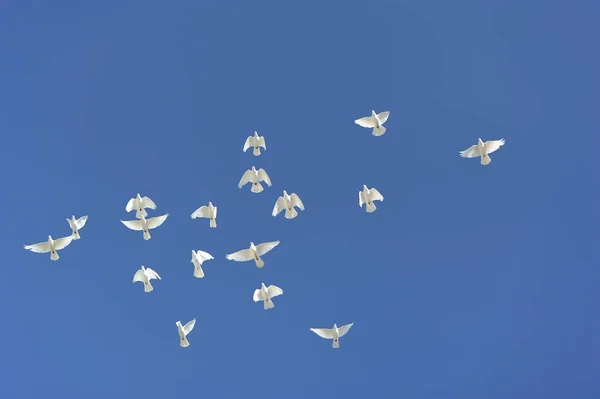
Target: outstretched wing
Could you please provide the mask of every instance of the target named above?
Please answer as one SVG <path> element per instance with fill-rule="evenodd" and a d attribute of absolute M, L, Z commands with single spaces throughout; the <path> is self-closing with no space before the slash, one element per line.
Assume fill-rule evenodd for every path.
<path fill-rule="evenodd" d="M 202 206 L 192 213 L 191 218 L 194 219 L 200 217 L 205 218 L 209 218 L 210 216 L 210 212 L 208 206 Z"/>
<path fill-rule="evenodd" d="M 260 289 L 256 289 L 254 292 L 253 297 L 253 301 L 255 302 L 262 301 L 263 299 L 261 294 L 261 290 Z"/>
<path fill-rule="evenodd" d="M 285 199 L 283 196 L 280 196 L 277 200 L 272 212 L 272 216 L 277 216 L 282 210 L 286 208 L 286 204 Z"/>
<path fill-rule="evenodd" d="M 366 202 L 364 198 L 364 194 L 362 190 L 360 191 L 359 192 L 359 206 L 362 207 L 362 205 Z"/>
<path fill-rule="evenodd" d="M 283 290 L 280 288 L 274 285 L 270 285 L 267 289 L 269 297 L 272 298 L 283 294 Z"/>
<path fill-rule="evenodd" d="M 254 140 L 253 136 L 248 136 L 247 140 L 245 142 L 243 149 L 244 152 L 246 152 L 249 147 L 254 146 L 253 142 Z"/>
<path fill-rule="evenodd" d="M 338 328 L 339 333 L 339 337 L 341 337 L 345 335 L 353 325 L 355 323 L 351 323 L 346 325 L 345 325 Z"/>
<path fill-rule="evenodd" d="M 146 220 L 148 228 L 149 229 L 153 229 L 158 227 L 163 224 L 169 215 L 168 212 L 167 214 L 160 216 L 154 217 Z"/>
<path fill-rule="evenodd" d="M 382 125 L 386 122 L 389 117 L 390 113 L 389 111 L 385 111 L 378 114 L 377 113 L 377 118 L 379 121 L 380 125 Z"/>
<path fill-rule="evenodd" d="M 253 259 L 254 259 L 254 254 L 252 250 L 250 249 L 244 249 L 231 254 L 226 254 L 226 259 L 241 262 L 249 261 Z"/>
<path fill-rule="evenodd" d="M 251 171 L 253 170 L 247 170 L 243 175 L 238 184 L 238 188 L 242 188 L 243 186 L 249 182 L 253 182 L 252 181 L 254 177 L 254 173 Z"/>
<path fill-rule="evenodd" d="M 153 209 L 153 210 L 157 208 L 156 204 L 148 197 L 146 196 L 145 195 L 142 199 L 142 208 L 146 208 Z"/>
<path fill-rule="evenodd" d="M 355 120 L 355 124 L 365 128 L 374 128 L 375 126 L 375 122 L 371 116 L 367 116 L 369 117 L 365 117 Z"/>
<path fill-rule="evenodd" d="M 481 155 L 477 145 L 474 145 L 467 149 L 468 150 L 460 151 L 460 153 L 461 157 L 465 158 L 469 158 L 480 157 Z"/>
<path fill-rule="evenodd" d="M 194 317 L 194 319 L 185 324 L 183 327 L 184 332 L 186 336 L 191 332 L 195 325 L 196 320 Z"/>
<path fill-rule="evenodd" d="M 379 201 L 383 201 L 384 199 L 384 198 L 377 189 L 373 188 L 369 190 L 371 191 L 370 192 L 371 200 L 373 201 L 377 200 Z"/>
<path fill-rule="evenodd" d="M 131 198 L 128 202 L 126 206 L 126 212 L 129 212 L 133 210 L 135 206 L 135 198 Z"/>
<path fill-rule="evenodd" d="M 143 229 L 143 225 L 141 221 L 142 220 L 129 220 L 125 221 L 121 220 L 122 223 L 127 227 L 132 230 L 138 231 L 142 231 Z"/>
<path fill-rule="evenodd" d="M 153 269 L 147 268 L 146 269 L 146 273 L 148 277 L 149 281 L 151 279 L 161 279 L 159 275 Z"/>
<path fill-rule="evenodd" d="M 144 271 L 140 269 L 139 270 L 138 269 L 134 275 L 133 279 L 132 283 L 139 282 L 143 282 L 144 280 Z"/>
<path fill-rule="evenodd" d="M 88 215 L 80 217 L 76 222 L 76 225 L 77 229 L 82 229 L 85 225 L 87 221 L 88 217 L 89 216 L 86 216 Z"/>
<path fill-rule="evenodd" d="M 42 242 L 30 245 L 24 245 L 25 249 L 35 253 L 46 253 L 51 251 L 51 247 L 49 243 L 46 241 L 47 242 Z"/>
<path fill-rule="evenodd" d="M 266 144 L 264 136 L 259 136 L 258 143 L 258 145 L 265 149 L 266 151 Z"/>
<path fill-rule="evenodd" d="M 72 241 L 73 240 L 73 236 L 72 235 L 70 236 L 64 237 L 54 240 L 54 244 L 55 248 L 56 251 L 61 250 L 68 246 Z"/>
<path fill-rule="evenodd" d="M 310 328 L 311 332 L 312 331 L 321 337 L 327 339 L 333 339 L 334 336 L 333 329 L 317 328 Z"/>
<path fill-rule="evenodd" d="M 504 145 L 505 142 L 504 139 L 500 139 L 502 140 L 496 140 L 488 141 L 485 143 L 485 147 L 488 155 L 494 152 Z"/>
<path fill-rule="evenodd" d="M 274 242 L 270 242 L 262 243 L 256 246 L 256 250 L 259 256 L 263 256 L 264 255 L 280 244 L 280 241 L 272 241 Z"/>
<path fill-rule="evenodd" d="M 260 181 L 264 181 L 270 187 L 272 184 L 270 179 L 266 171 L 262 168 L 258 170 L 258 177 Z"/>
<path fill-rule="evenodd" d="M 212 255 L 206 252 L 199 250 L 197 252 L 196 250 L 197 257 L 201 259 L 202 261 L 203 262 L 209 260 L 214 259 Z"/>
<path fill-rule="evenodd" d="M 291 202 L 292 206 L 296 206 L 300 208 L 303 212 L 304 210 L 304 206 L 298 195 L 296 193 L 292 193 L 290 197 Z"/>

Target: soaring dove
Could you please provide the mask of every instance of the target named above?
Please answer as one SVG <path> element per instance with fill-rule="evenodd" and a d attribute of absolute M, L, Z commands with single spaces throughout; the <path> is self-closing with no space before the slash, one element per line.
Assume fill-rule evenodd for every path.
<path fill-rule="evenodd" d="M 51 252 L 50 259 L 54 261 L 58 260 L 59 258 L 57 251 L 61 250 L 68 246 L 73 240 L 73 235 L 61 238 L 54 240 L 49 234 L 48 241 L 34 244 L 30 245 L 24 245 L 25 249 L 35 253 L 46 253 Z"/>
<path fill-rule="evenodd" d="M 332 348 L 339 348 L 339 339 L 347 333 L 354 323 L 347 324 L 338 328 L 336 324 L 334 323 L 333 329 L 319 328 L 310 328 L 311 332 L 312 331 L 321 337 L 327 339 L 333 339 L 333 343 Z"/>
<path fill-rule="evenodd" d="M 380 194 L 378 190 L 374 188 L 368 189 L 366 185 L 363 185 L 363 190 L 359 192 L 359 206 L 362 207 L 366 202 L 366 212 L 371 213 L 377 209 L 373 201 L 383 201 L 384 197 Z"/>
<path fill-rule="evenodd" d="M 248 136 L 247 140 L 245 142 L 243 150 L 245 153 L 250 147 L 254 147 L 253 152 L 254 156 L 258 156 L 261 154 L 260 147 L 262 147 L 265 151 L 266 149 L 266 145 L 265 141 L 264 136 L 259 136 L 257 132 L 255 131 L 253 136 Z"/>
<path fill-rule="evenodd" d="M 488 142 L 484 142 L 478 137 L 478 143 L 472 146 L 466 150 L 459 152 L 462 158 L 470 158 L 481 157 L 481 165 L 488 165 L 491 161 L 490 154 L 496 151 L 505 144 L 504 139 L 487 141 Z"/>
<path fill-rule="evenodd" d="M 143 282 L 144 286 L 144 291 L 147 293 L 153 291 L 153 287 L 150 280 L 155 279 L 161 279 L 161 277 L 153 270 L 149 268 L 145 268 L 142 264 L 141 269 L 138 269 L 133 278 L 133 283 L 138 282 Z"/>
<path fill-rule="evenodd" d="M 196 321 L 195 317 L 194 319 L 190 321 L 183 326 L 182 325 L 180 321 L 177 321 L 176 324 L 180 338 L 180 346 L 183 347 L 187 347 L 191 345 L 187 339 L 187 335 L 193 330 Z"/>
<path fill-rule="evenodd" d="M 148 196 L 141 197 L 138 192 L 136 197 L 129 200 L 126 206 L 126 211 L 130 212 L 135 209 L 136 213 L 135 217 L 139 219 L 147 216 L 147 212 L 144 210 L 147 208 L 155 210 L 157 206 Z"/>
<path fill-rule="evenodd" d="M 212 229 L 217 227 L 216 219 L 217 215 L 217 207 L 213 206 L 212 202 L 209 202 L 208 206 L 202 206 L 196 210 L 191 214 L 191 219 L 195 219 L 199 217 L 204 218 L 210 218 L 210 224 L 209 224 Z"/>
<path fill-rule="evenodd" d="M 192 250 L 192 257 L 191 261 L 194 265 L 194 276 L 198 278 L 203 278 L 205 274 L 204 273 L 202 267 L 203 262 L 213 259 L 213 256 L 206 252 L 200 250 L 196 251 Z"/>
<path fill-rule="evenodd" d="M 279 245 L 280 241 L 275 241 L 271 242 L 266 242 L 255 246 L 253 242 L 250 243 L 250 248 L 241 250 L 231 254 L 226 254 L 226 259 L 241 262 L 249 261 L 254 260 L 258 268 L 262 268 L 264 266 L 264 262 L 261 257 L 270 251 L 278 245 Z"/>
<path fill-rule="evenodd" d="M 164 215 L 155 217 L 147 219 L 143 216 L 138 220 L 133 220 L 121 221 L 125 226 L 132 230 L 139 231 L 143 231 L 143 236 L 144 240 L 150 240 L 151 236 L 149 232 L 150 229 L 154 229 L 162 225 L 169 215 L 168 213 Z"/>
<path fill-rule="evenodd" d="M 355 124 L 365 128 L 373 128 L 372 135 L 375 136 L 382 136 L 386 132 L 386 128 L 382 125 L 389 119 L 390 112 L 388 111 L 382 112 L 378 114 L 373 110 L 372 111 L 371 116 L 363 117 L 359 119 L 355 120 Z"/>
<path fill-rule="evenodd" d="M 278 198 L 275 205 L 273 209 L 272 216 L 276 216 L 285 209 L 285 219 L 291 219 L 295 218 L 299 214 L 294 207 L 298 207 L 300 210 L 304 211 L 304 206 L 302 202 L 296 193 L 293 193 L 289 196 L 285 189 L 283 191 L 283 195 Z"/>
<path fill-rule="evenodd" d="M 88 216 L 83 216 L 76 220 L 73 214 L 71 219 L 65 219 L 67 220 L 72 231 L 73 239 L 76 240 L 80 239 L 80 237 L 79 230 L 83 228 L 85 225 L 88 218 Z"/>
<path fill-rule="evenodd" d="M 246 184 L 250 182 L 252 183 L 251 191 L 254 193 L 261 193 L 264 189 L 260 182 L 263 181 L 270 187 L 272 184 L 270 179 L 266 171 L 262 168 L 258 170 L 252 165 L 252 169 L 248 169 L 244 174 L 240 180 L 238 186 L 240 189 Z"/>
<path fill-rule="evenodd" d="M 254 302 L 264 301 L 264 310 L 273 309 L 274 305 L 272 298 L 283 294 L 283 290 L 275 285 L 271 285 L 267 288 L 264 283 L 261 283 L 261 288 L 254 291 L 253 298 Z"/>

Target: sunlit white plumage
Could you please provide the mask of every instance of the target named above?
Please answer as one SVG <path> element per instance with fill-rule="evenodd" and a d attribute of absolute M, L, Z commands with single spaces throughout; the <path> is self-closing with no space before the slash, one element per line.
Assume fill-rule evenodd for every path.
<path fill-rule="evenodd" d="M 191 215 L 191 219 L 202 218 L 209 218 L 210 222 L 209 224 L 212 229 L 217 227 L 216 219 L 217 215 L 217 207 L 213 206 L 212 202 L 209 202 L 208 206 L 202 206 L 194 211 Z"/>
<path fill-rule="evenodd" d="M 253 136 L 248 136 L 247 140 L 245 142 L 244 146 L 243 151 L 246 152 L 248 148 L 253 147 L 253 154 L 258 157 L 261 153 L 260 148 L 261 146 L 265 151 L 266 149 L 266 145 L 265 141 L 264 136 L 259 136 L 257 132 L 255 131 Z"/>
<path fill-rule="evenodd" d="M 373 128 L 372 135 L 377 136 L 382 136 L 386 132 L 386 128 L 382 125 L 388 120 L 390 113 L 389 111 L 385 111 L 378 114 L 373 110 L 372 111 L 371 116 L 363 117 L 359 119 L 355 120 L 355 124 L 365 128 Z"/>
<path fill-rule="evenodd" d="M 77 240 L 81 238 L 79 232 L 79 230 L 83 228 L 85 225 L 88 218 L 88 216 L 83 216 L 76 220 L 73 214 L 71 219 L 65 219 L 67 220 L 72 231 L 73 239 Z"/>
<path fill-rule="evenodd" d="M 296 193 L 293 193 L 289 196 L 285 189 L 283 191 L 283 195 L 278 198 L 272 212 L 272 216 L 277 216 L 281 211 L 285 209 L 285 219 L 291 219 L 295 218 L 299 214 L 294 207 L 297 207 L 304 212 L 304 206 L 302 202 Z"/>
<path fill-rule="evenodd" d="M 320 328 L 310 328 L 311 332 L 312 331 L 321 337 L 327 339 L 332 339 L 333 341 L 332 348 L 339 348 L 339 338 L 347 334 L 347 333 L 354 323 L 347 324 L 338 328 L 335 322 L 332 329 Z"/>
<path fill-rule="evenodd" d="M 274 305 L 272 298 L 283 294 L 283 290 L 275 285 L 271 285 L 267 288 L 264 283 L 261 283 L 261 288 L 255 290 L 253 296 L 254 302 L 264 301 L 264 310 L 273 309 Z"/>
<path fill-rule="evenodd" d="M 187 347 L 191 345 L 187 339 L 187 336 L 193 329 L 195 325 L 196 320 L 194 317 L 194 319 L 190 321 L 183 326 L 180 321 L 177 321 L 176 324 L 180 338 L 180 346 L 183 347 Z"/>
<path fill-rule="evenodd" d="M 505 144 L 505 140 L 503 139 L 484 142 L 478 137 L 478 143 L 468 148 L 467 150 L 461 151 L 458 153 L 464 158 L 470 158 L 481 157 L 481 164 L 485 166 L 491 162 L 490 154 L 496 151 Z"/>
<path fill-rule="evenodd" d="M 206 252 L 200 250 L 196 251 L 192 250 L 192 257 L 191 261 L 194 265 L 194 276 L 197 278 L 203 278 L 205 274 L 204 273 L 202 267 L 203 262 L 213 259 L 213 256 Z"/>
<path fill-rule="evenodd" d="M 366 212 L 370 213 L 374 212 L 377 208 L 374 203 L 374 201 L 383 201 L 384 197 L 380 194 L 378 190 L 374 188 L 368 189 L 366 185 L 363 185 L 363 190 L 359 191 L 359 205 L 362 209 L 363 204 L 366 204 Z"/>
<path fill-rule="evenodd" d="M 254 193 L 261 193 L 264 189 L 260 182 L 264 181 L 269 187 L 272 185 L 271 181 L 267 173 L 263 168 L 256 170 L 255 166 L 252 166 L 252 168 L 247 170 L 243 175 L 239 182 L 238 187 L 241 189 L 244 185 L 248 183 L 252 183 L 251 191 Z"/>
<path fill-rule="evenodd" d="M 155 210 L 157 207 L 155 203 L 147 196 L 141 197 L 139 193 L 137 193 L 136 197 L 129 200 L 126 206 L 126 211 L 130 212 L 135 209 L 136 213 L 135 217 L 139 219 L 147 216 L 147 212 L 144 210 L 147 208 Z"/>
<path fill-rule="evenodd" d="M 143 282 L 144 286 L 144 291 L 147 293 L 153 291 L 153 287 L 150 280 L 155 279 L 162 279 L 153 269 L 146 268 L 142 265 L 140 269 L 135 272 L 133 279 L 133 283 L 138 282 Z"/>
<path fill-rule="evenodd" d="M 257 267 L 261 269 L 264 265 L 264 261 L 260 258 L 270 251 L 278 245 L 279 245 L 280 241 L 275 241 L 271 242 L 266 242 L 255 246 L 253 242 L 250 243 L 250 248 L 241 250 L 231 254 L 226 254 L 226 259 L 241 262 L 249 261 L 254 260 Z"/>
<path fill-rule="evenodd" d="M 34 244 L 30 245 L 24 245 L 25 249 L 35 253 L 51 253 L 50 259 L 55 261 L 59 259 L 58 251 L 63 249 L 71 243 L 73 239 L 73 235 L 68 236 L 60 238 L 55 240 L 49 235 L 47 241 Z"/>
<path fill-rule="evenodd" d="M 143 236 L 144 240 L 150 240 L 151 236 L 148 230 L 156 228 L 163 224 L 169 215 L 168 213 L 164 215 L 155 217 L 147 219 L 143 216 L 138 220 L 133 220 L 121 221 L 125 226 L 132 230 L 139 231 L 143 231 Z"/>

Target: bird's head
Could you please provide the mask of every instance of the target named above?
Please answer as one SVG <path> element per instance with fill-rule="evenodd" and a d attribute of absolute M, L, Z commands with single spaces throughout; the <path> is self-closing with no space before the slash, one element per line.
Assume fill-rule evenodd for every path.
<path fill-rule="evenodd" d="M 258 134 L 256 130 L 254 133 L 254 137 L 257 138 L 260 136 Z"/>
<path fill-rule="evenodd" d="M 375 111 L 373 109 L 372 111 L 372 116 L 375 117 L 377 115 Z"/>
<path fill-rule="evenodd" d="M 334 323 L 334 329 L 338 329 L 337 325 Z"/>
<path fill-rule="evenodd" d="M 137 192 L 136 199 L 139 200 L 141 199 L 141 195 L 138 193 Z"/>
<path fill-rule="evenodd" d="M 143 271 L 145 271 L 145 268 L 142 264 L 141 269 Z"/>
<path fill-rule="evenodd" d="M 252 166 L 252 170 L 251 168 L 252 172 L 256 173 L 257 171 L 255 167 L 256 166 Z"/>
<path fill-rule="evenodd" d="M 48 235 L 48 241 L 52 241 L 53 240 L 51 236 L 52 235 Z"/>
<path fill-rule="evenodd" d="M 368 191 L 368 189 L 366 185 L 363 185 L 363 189 L 364 191 Z"/>
<path fill-rule="evenodd" d="M 252 242 L 251 241 L 250 246 L 251 248 L 255 248 L 255 244 Z"/>
<path fill-rule="evenodd" d="M 265 285 L 263 281 L 261 284 L 261 288 L 265 290 L 267 290 L 266 286 Z"/>
<path fill-rule="evenodd" d="M 212 209 L 213 205 L 212 202 L 209 201 L 209 207 L 211 207 Z"/>
<path fill-rule="evenodd" d="M 71 220 L 74 221 L 76 221 L 75 217 L 73 214 Z"/>
<path fill-rule="evenodd" d="M 181 322 L 179 321 L 177 321 L 176 324 L 176 326 L 180 327 L 181 326 Z"/>
<path fill-rule="evenodd" d="M 478 138 L 478 143 L 479 145 L 483 145 L 484 143 L 481 138 Z"/>
<path fill-rule="evenodd" d="M 287 194 L 286 190 L 283 190 L 283 195 L 286 197 L 288 197 L 288 192 Z"/>

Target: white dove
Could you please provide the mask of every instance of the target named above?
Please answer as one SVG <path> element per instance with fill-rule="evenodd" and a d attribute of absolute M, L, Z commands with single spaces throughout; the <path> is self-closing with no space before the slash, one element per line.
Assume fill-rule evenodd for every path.
<path fill-rule="evenodd" d="M 151 236 L 148 230 L 156 228 L 163 224 L 169 215 L 168 213 L 164 215 L 155 217 L 147 219 L 143 216 L 138 220 L 133 220 L 121 221 L 125 226 L 132 230 L 139 231 L 143 231 L 143 236 L 144 240 L 150 240 Z"/>
<path fill-rule="evenodd" d="M 304 212 L 304 206 L 302 202 L 296 193 L 293 193 L 289 196 L 285 189 L 283 191 L 283 195 L 278 198 L 272 212 L 272 216 L 277 216 L 282 210 L 286 210 L 285 214 L 285 218 L 290 219 L 294 218 L 299 214 L 294 207 L 297 207 Z"/>
<path fill-rule="evenodd" d="M 76 220 L 73 214 L 71 219 L 65 219 L 68 221 L 69 225 L 72 230 L 73 239 L 76 240 L 80 239 L 80 237 L 79 230 L 83 228 L 85 225 L 88 218 L 88 216 L 83 216 Z"/>
<path fill-rule="evenodd" d="M 261 257 L 270 251 L 278 245 L 279 245 L 280 241 L 274 241 L 272 242 L 266 242 L 255 246 L 253 242 L 250 243 L 250 248 L 241 250 L 231 254 L 226 254 L 226 259 L 241 262 L 249 261 L 254 259 L 255 263 L 258 268 L 262 268 L 264 266 L 264 262 Z"/>
<path fill-rule="evenodd" d="M 260 148 L 261 146 L 265 151 L 266 149 L 266 145 L 265 141 L 264 136 L 259 136 L 257 132 L 255 131 L 253 136 L 248 136 L 247 140 L 245 142 L 243 150 L 245 153 L 249 147 L 254 147 L 253 154 L 258 157 L 261 153 Z"/>
<path fill-rule="evenodd" d="M 196 321 L 195 317 L 194 319 L 190 321 L 183 326 L 182 325 L 180 321 L 177 321 L 176 324 L 180 338 L 180 346 L 183 347 L 187 347 L 191 345 L 187 339 L 187 335 L 193 330 Z"/>
<path fill-rule="evenodd" d="M 198 278 L 204 278 L 204 273 L 202 267 L 203 262 L 213 259 L 213 256 L 206 252 L 200 250 L 196 251 L 192 250 L 192 257 L 191 261 L 194 265 L 194 276 Z"/>
<path fill-rule="evenodd" d="M 147 293 L 153 291 L 153 287 L 150 281 L 152 279 L 161 279 L 161 277 L 153 270 L 149 268 L 145 268 L 142 264 L 141 269 L 137 270 L 133 278 L 133 283 L 138 282 L 143 282 L 144 286 L 144 291 Z"/>
<path fill-rule="evenodd" d="M 327 339 L 333 339 L 333 343 L 332 348 L 339 348 L 339 339 L 347 333 L 354 323 L 347 324 L 338 328 L 336 324 L 334 323 L 333 329 L 319 328 L 310 328 L 311 332 L 312 331 L 321 337 Z"/>
<path fill-rule="evenodd" d="M 481 157 L 481 165 L 488 165 L 491 161 L 489 154 L 493 153 L 506 143 L 505 142 L 504 139 L 488 141 L 484 143 L 479 137 L 478 139 L 478 143 L 472 146 L 466 150 L 459 152 L 462 158 L 470 158 Z"/>
<path fill-rule="evenodd" d="M 377 136 L 382 136 L 386 132 L 386 128 L 382 125 L 389 119 L 390 112 L 388 111 L 382 112 L 378 114 L 373 110 L 371 116 L 365 117 L 355 120 L 355 124 L 365 128 L 373 128 L 372 135 Z"/>
<path fill-rule="evenodd" d="M 147 216 L 147 212 L 144 210 L 147 208 L 155 210 L 157 206 L 148 196 L 141 197 L 138 192 L 136 197 L 129 200 L 126 207 L 126 211 L 130 212 L 135 209 L 136 213 L 135 217 L 139 219 Z"/>
<path fill-rule="evenodd" d="M 191 219 L 195 219 L 199 217 L 204 218 L 210 218 L 210 228 L 217 228 L 216 220 L 217 214 L 217 207 L 212 205 L 212 202 L 209 202 L 208 206 L 202 206 L 196 210 L 191 214 Z"/>
<path fill-rule="evenodd" d="M 273 309 L 274 305 L 272 298 L 283 294 L 283 290 L 275 285 L 271 285 L 267 288 L 264 283 L 261 283 L 261 288 L 254 291 L 253 298 L 254 302 L 264 301 L 264 310 Z"/>
<path fill-rule="evenodd" d="M 48 241 L 34 244 L 30 245 L 24 245 L 25 249 L 35 253 L 44 253 L 51 252 L 50 259 L 55 261 L 59 259 L 58 251 L 63 249 L 71 243 L 73 239 L 73 235 L 61 238 L 54 240 L 49 234 Z"/>
<path fill-rule="evenodd" d="M 371 213 L 377 209 L 373 201 L 383 201 L 384 197 L 380 194 L 378 190 L 374 188 L 368 189 L 366 185 L 363 185 L 363 190 L 359 192 L 359 206 L 362 207 L 366 202 L 366 212 Z"/>
<path fill-rule="evenodd" d="M 254 193 L 261 193 L 264 189 L 260 182 L 263 181 L 270 187 L 272 184 L 267 172 L 263 169 L 256 170 L 255 166 L 252 166 L 252 169 L 247 170 L 239 181 L 238 188 L 242 188 L 246 183 L 252 182 L 252 186 L 251 191 Z"/>

